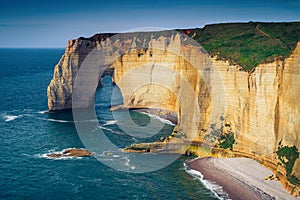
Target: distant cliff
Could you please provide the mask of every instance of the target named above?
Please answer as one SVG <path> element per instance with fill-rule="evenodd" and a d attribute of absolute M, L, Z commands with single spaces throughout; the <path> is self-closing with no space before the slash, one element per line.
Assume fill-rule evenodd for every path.
<path fill-rule="evenodd" d="M 48 98 L 48 106 L 50 111 L 71 109 L 73 86 L 77 72 L 86 56 L 97 46 L 106 46 L 112 48 L 122 48 L 126 46 L 133 49 L 112 62 L 107 73 L 111 74 L 115 83 L 119 86 L 124 100 L 124 107 L 141 108 L 150 108 L 159 106 L 165 110 L 176 112 L 179 118 L 179 122 L 173 134 L 183 133 L 189 135 L 197 132 L 197 142 L 202 143 L 209 140 L 213 141 L 216 149 L 226 149 L 236 155 L 251 157 L 256 159 L 277 171 L 280 177 L 295 185 L 299 184 L 300 174 L 300 161 L 299 157 L 300 141 L 299 135 L 300 125 L 300 45 L 299 33 L 293 34 L 295 30 L 300 30 L 299 23 L 290 24 L 270 24 L 249 23 L 245 24 L 213 25 L 215 33 L 220 37 L 212 36 L 213 32 L 209 26 L 202 29 L 178 30 L 201 42 L 211 55 L 201 54 L 184 42 L 180 35 L 159 36 L 151 32 L 149 38 L 141 41 L 138 34 L 133 37 L 128 34 L 121 34 L 122 39 L 128 37 L 126 44 L 120 44 L 118 39 L 107 39 L 115 34 L 99 34 L 89 38 L 81 38 L 69 41 L 64 54 L 54 69 L 54 75 L 47 90 Z M 194 128 L 189 122 L 196 118 L 193 105 L 181 105 L 176 96 L 188 94 L 181 86 L 184 79 L 188 81 L 196 95 L 195 100 L 199 104 L 201 118 L 198 127 Z M 165 77 L 165 82 L 168 87 L 161 87 L 155 84 L 149 84 L 133 92 L 129 92 L 134 84 L 144 80 L 152 81 L 161 76 Z M 220 118 L 214 120 L 210 117 L 213 111 L 218 109 L 212 100 L 222 86 L 223 95 L 219 100 L 224 102 L 224 110 L 219 111 Z M 210 66 L 209 74 L 211 83 L 209 89 L 202 76 L 193 66 Z M 166 65 L 176 73 L 172 74 L 162 69 L 160 65 Z M 140 66 L 146 66 L 143 74 L 133 72 Z M 219 139 L 214 137 L 215 129 L 219 130 L 223 136 Z M 225 32 L 230 30 L 230 37 L 218 32 L 223 30 Z M 293 185 L 285 185 L 297 195 Z M 178 48 L 182 57 L 172 53 Z M 122 78 L 130 72 L 125 83 Z M 268 32 L 272 26 L 276 27 L 273 31 Z M 253 47 L 258 43 L 257 52 Z M 240 33 L 236 27 L 242 27 Z M 186 58 L 190 58 L 191 62 L 186 62 Z M 216 128 L 214 124 L 222 124 Z M 280 28 L 285 34 L 279 33 Z M 249 58 L 245 59 L 248 52 Z M 259 57 L 255 56 L 259 51 Z"/>

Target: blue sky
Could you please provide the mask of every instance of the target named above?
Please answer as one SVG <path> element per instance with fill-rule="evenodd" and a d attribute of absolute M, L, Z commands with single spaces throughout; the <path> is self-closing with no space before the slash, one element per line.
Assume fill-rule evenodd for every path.
<path fill-rule="evenodd" d="M 153 0 L 126 1 L 108 0 L 103 1 L 99 0 L 53 0 L 49 1 L 23 0 L 0 0 L 1 5 L 0 10 L 0 47 L 64 47 L 69 39 L 73 39 L 82 36 L 89 37 L 96 33 L 105 32 L 123 32 L 132 29 L 146 27 L 158 27 L 166 29 L 202 27 L 206 24 L 228 22 L 269 21 L 300 21 L 300 0 L 291 1 L 289 0 L 247 0 L 243 1 L 229 0 L 210 0 L 206 1 L 182 0 L 159 1 Z"/>

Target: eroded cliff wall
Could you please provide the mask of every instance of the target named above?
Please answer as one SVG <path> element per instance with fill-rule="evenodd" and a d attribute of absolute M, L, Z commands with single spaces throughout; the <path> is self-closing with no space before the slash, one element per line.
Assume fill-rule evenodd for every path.
<path fill-rule="evenodd" d="M 200 46 L 184 45 L 184 36 L 173 31 L 166 36 L 160 36 L 155 38 L 150 34 L 151 39 L 142 39 L 138 36 L 127 38 L 126 34 L 104 40 L 100 40 L 92 38 L 91 40 L 79 39 L 68 43 L 65 54 L 55 68 L 53 77 L 48 88 L 48 106 L 50 111 L 68 109 L 72 109 L 72 95 L 75 78 L 80 66 L 87 55 L 96 47 L 104 48 L 108 53 L 104 56 L 108 63 L 107 69 L 113 69 L 113 80 L 119 87 L 123 97 L 124 107 L 131 108 L 159 108 L 178 113 L 179 122 L 178 129 L 183 132 L 190 138 L 197 133 L 200 126 L 204 127 L 208 126 L 211 107 L 210 103 L 211 99 L 211 95 L 209 90 L 212 73 L 210 69 L 211 61 L 210 57 Z M 195 109 L 194 104 L 199 105 L 199 109 Z"/>
<path fill-rule="evenodd" d="M 225 97 L 226 106 L 224 118 L 224 123 L 230 126 L 235 135 L 236 141 L 234 145 L 234 151 L 242 152 L 254 157 L 263 157 L 272 160 L 276 165 L 278 160 L 276 154 L 280 141 L 285 146 L 296 146 L 299 150 L 300 144 L 299 136 L 300 126 L 300 106 L 299 102 L 300 92 L 300 44 L 299 42 L 294 52 L 289 58 L 282 61 L 279 60 L 268 64 L 262 64 L 256 67 L 255 71 L 249 72 L 240 71 L 239 67 L 230 65 L 226 62 L 213 60 L 213 64 L 217 69 L 222 78 L 225 91 Z M 300 178 L 300 163 L 298 158 L 292 171 Z"/>
<path fill-rule="evenodd" d="M 151 38 L 147 43 L 147 48 L 137 48 L 137 38 L 128 39 L 126 44 L 120 46 L 119 40 L 106 40 L 102 37 L 95 37 L 91 39 L 85 39 L 71 40 L 68 44 L 65 53 L 55 68 L 53 78 L 48 88 L 48 102 L 49 110 L 72 109 L 72 89 L 78 69 L 87 54 L 94 48 L 98 46 L 105 46 L 115 48 L 131 47 L 133 49 L 121 55 L 111 63 L 109 67 L 114 69 L 113 78 L 116 84 L 120 87 L 124 100 L 124 105 L 128 107 L 158 107 L 177 112 L 180 119 L 177 129 L 188 134 L 192 134 L 196 132 L 198 136 L 197 140 L 202 141 L 218 128 L 221 132 L 223 127 L 230 127 L 236 140 L 232 151 L 261 160 L 267 160 L 277 167 L 278 159 L 276 152 L 280 143 L 285 146 L 296 146 L 299 150 L 300 146 L 299 132 L 300 125 L 300 42 L 291 56 L 282 61 L 278 59 L 274 62 L 257 66 L 254 71 L 248 72 L 242 71 L 239 66 L 231 65 L 227 62 L 211 58 L 205 54 L 199 57 L 199 49 L 188 48 L 179 36 L 174 35 L 170 37 Z M 181 88 L 183 80 L 187 80 L 195 94 L 195 100 L 199 103 L 201 119 L 197 127 L 191 130 L 190 121 L 195 118 L 194 107 L 189 105 L 181 105 L 177 95 L 188 95 L 187 91 Z M 198 66 L 205 71 L 205 67 L 209 66 L 208 79 L 203 78 L 204 74 L 199 74 L 194 66 Z M 300 179 L 300 162 L 297 158 L 292 172 Z M 151 83 L 136 88 L 137 84 L 145 81 Z M 211 118 L 212 112 L 216 112 L 220 110 L 216 116 L 222 116 L 219 118 Z M 143 67 L 145 73 L 140 74 L 139 66 Z M 216 108 L 216 101 L 220 101 L 220 109 Z M 160 81 L 164 76 L 164 84 L 155 84 Z M 174 54 L 179 48 L 180 56 Z M 220 127 L 212 126 L 212 124 L 220 124 Z M 192 62 L 187 62 L 185 58 L 189 58 Z M 212 81 L 207 85 L 206 80 Z M 169 73 L 169 69 L 176 73 Z"/>

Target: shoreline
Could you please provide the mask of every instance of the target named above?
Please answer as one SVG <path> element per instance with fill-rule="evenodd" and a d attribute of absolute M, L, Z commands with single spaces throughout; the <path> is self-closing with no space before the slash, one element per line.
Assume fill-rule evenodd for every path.
<path fill-rule="evenodd" d="M 170 113 L 168 113 L 164 110 L 160 109 L 146 108 L 141 108 L 137 109 L 130 109 L 133 111 L 145 114 L 152 116 L 155 116 L 167 121 L 169 121 L 172 125 L 176 126 L 178 123 L 177 115 L 168 111 Z"/>
<path fill-rule="evenodd" d="M 270 180 L 265 180 L 265 177 L 273 174 L 272 171 L 259 164 L 259 163 L 251 159 L 247 158 L 219 158 L 205 157 L 195 159 L 187 163 L 188 167 L 199 172 L 203 175 L 203 179 L 213 182 L 222 187 L 223 191 L 227 193 L 231 199 L 235 200 L 238 199 L 250 200 L 257 199 L 299 199 L 299 198 L 292 196 L 278 181 Z"/>
<path fill-rule="evenodd" d="M 144 114 L 148 114 L 159 117 L 162 119 L 169 121 L 174 125 L 177 125 L 178 123 L 178 117 L 176 112 L 159 108 L 155 108 L 139 107 L 135 107 L 125 106 L 123 104 L 119 105 L 110 106 L 110 111 L 124 110 L 131 110 L 137 112 L 143 113 Z"/>

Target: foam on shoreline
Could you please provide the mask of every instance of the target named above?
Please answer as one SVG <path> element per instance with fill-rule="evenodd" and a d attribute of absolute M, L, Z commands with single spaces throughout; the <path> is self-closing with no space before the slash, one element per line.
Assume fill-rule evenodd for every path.
<path fill-rule="evenodd" d="M 172 126 L 176 126 L 177 122 L 177 117 L 170 114 L 158 114 L 156 111 L 159 109 L 152 109 L 143 108 L 139 109 L 132 109 L 133 111 L 148 115 L 150 117 L 160 121 L 161 122 L 165 124 L 171 125 Z"/>
<path fill-rule="evenodd" d="M 277 181 L 265 180 L 265 177 L 272 174 L 272 171 L 264 167 L 254 160 L 247 158 L 216 158 L 207 157 L 195 159 L 187 163 L 188 167 L 201 173 L 204 179 L 212 181 L 222 186 L 224 191 L 228 194 L 230 199 L 250 199 L 248 200 L 257 199 L 284 199 L 295 200 L 299 198 L 293 196 Z"/>
<path fill-rule="evenodd" d="M 148 113 L 146 112 L 140 112 L 147 115 L 150 117 L 160 121 L 161 122 L 165 124 L 172 125 L 170 126 L 175 126 L 175 124 L 171 121 L 167 119 L 165 119 L 157 115 Z"/>
<path fill-rule="evenodd" d="M 197 179 L 208 189 L 218 198 L 222 200 L 228 200 L 230 199 L 228 194 L 223 190 L 222 186 L 221 186 L 216 183 L 215 182 L 204 179 L 204 178 L 203 174 L 199 171 L 189 168 L 185 162 L 184 164 L 184 169 L 186 172 L 187 173 Z"/>

